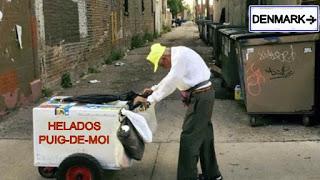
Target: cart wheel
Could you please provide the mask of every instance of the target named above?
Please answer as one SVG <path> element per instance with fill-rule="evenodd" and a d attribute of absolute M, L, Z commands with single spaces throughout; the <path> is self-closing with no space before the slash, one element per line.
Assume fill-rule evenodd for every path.
<path fill-rule="evenodd" d="M 255 116 L 250 116 L 250 124 L 253 128 L 254 127 L 258 126 L 257 119 L 257 117 Z"/>
<path fill-rule="evenodd" d="M 85 154 L 74 154 L 65 159 L 60 165 L 57 174 L 57 180 L 101 180 L 102 178 L 102 169 L 98 161 L 93 157 L 89 155 Z"/>
<path fill-rule="evenodd" d="M 45 178 L 54 178 L 56 174 L 57 170 L 57 168 L 55 167 L 38 167 L 38 171 L 41 176 Z"/>
<path fill-rule="evenodd" d="M 310 117 L 308 116 L 303 116 L 302 122 L 304 126 L 311 126 L 312 125 L 312 121 Z"/>

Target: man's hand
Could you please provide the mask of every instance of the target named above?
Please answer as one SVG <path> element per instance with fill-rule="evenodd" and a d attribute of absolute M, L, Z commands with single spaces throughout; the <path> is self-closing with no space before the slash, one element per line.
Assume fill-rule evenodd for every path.
<path fill-rule="evenodd" d="M 143 105 L 146 110 L 149 106 L 150 105 L 146 98 L 139 96 L 137 96 L 134 100 L 133 104 L 136 105 L 140 103 L 142 104 L 140 105 Z"/>
<path fill-rule="evenodd" d="M 144 89 L 142 96 L 145 97 L 147 97 L 153 93 L 153 90 L 151 88 L 148 88 Z"/>

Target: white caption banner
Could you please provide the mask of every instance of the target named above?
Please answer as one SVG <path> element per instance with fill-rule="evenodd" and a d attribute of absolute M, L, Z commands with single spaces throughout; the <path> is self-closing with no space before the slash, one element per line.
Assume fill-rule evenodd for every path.
<path fill-rule="evenodd" d="M 250 5 L 249 8 L 249 31 L 252 32 L 319 32 L 319 6 L 313 5 L 280 5 Z"/>

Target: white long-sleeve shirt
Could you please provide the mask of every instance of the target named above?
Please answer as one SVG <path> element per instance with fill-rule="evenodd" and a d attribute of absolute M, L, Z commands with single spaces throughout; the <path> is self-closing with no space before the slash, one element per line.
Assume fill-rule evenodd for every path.
<path fill-rule="evenodd" d="M 147 99 L 148 102 L 153 103 L 158 102 L 172 93 L 178 88 L 181 91 L 187 90 L 204 81 L 209 80 L 211 72 L 205 63 L 201 56 L 191 49 L 183 46 L 176 47 L 171 47 L 171 68 L 169 73 L 163 78 L 159 84 L 152 87 L 153 92 Z M 205 85 L 198 88 L 198 89 L 210 86 L 212 82 L 210 82 Z"/>

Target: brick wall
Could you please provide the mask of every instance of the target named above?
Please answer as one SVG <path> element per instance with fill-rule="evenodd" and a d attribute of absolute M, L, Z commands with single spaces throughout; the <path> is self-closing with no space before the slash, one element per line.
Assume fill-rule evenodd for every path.
<path fill-rule="evenodd" d="M 124 15 L 124 5 L 125 0 L 31 0 L 18 0 L 12 1 L 0 0 L 0 9 L 4 16 L 0 24 L 0 33 L 1 37 L 0 46 L 0 115 L 5 114 L 8 110 L 35 100 L 40 96 L 41 90 L 41 82 L 47 87 L 51 88 L 56 87 L 60 84 L 62 74 L 66 72 L 70 72 L 73 80 L 77 80 L 81 74 L 87 70 L 90 66 L 102 63 L 104 58 L 108 56 L 112 50 L 119 49 L 125 50 L 130 47 L 131 39 L 133 35 L 147 32 L 154 33 L 154 14 L 152 8 L 152 0 L 128 0 L 129 4 L 129 12 L 128 17 Z M 16 25 L 22 26 L 22 50 L 17 39 Z"/>
<path fill-rule="evenodd" d="M 152 0 L 143 0 L 144 4 L 144 11 L 142 11 L 142 0 L 137 0 L 133 1 L 129 1 L 129 14 L 126 16 L 124 16 L 124 34 L 129 37 L 135 34 L 141 34 L 145 32 L 148 32 L 153 33 L 154 31 L 154 15 L 152 5 L 153 5 Z"/>
<path fill-rule="evenodd" d="M 90 66 L 102 63 L 104 58 L 108 56 L 113 49 L 125 49 L 130 47 L 130 41 L 132 36 L 136 34 L 142 34 L 147 31 L 153 33 L 154 31 L 154 17 L 151 8 L 152 0 L 128 0 L 129 6 L 129 12 L 128 16 L 124 15 L 124 4 L 125 0 L 69 0 L 35 0 L 35 9 L 38 22 L 38 55 L 40 62 L 41 78 L 45 85 L 50 88 L 55 87 L 60 84 L 62 74 L 66 72 L 70 72 L 73 80 L 78 79 L 80 74 L 84 72 Z M 144 10 L 142 13 L 142 2 L 144 2 Z"/>

